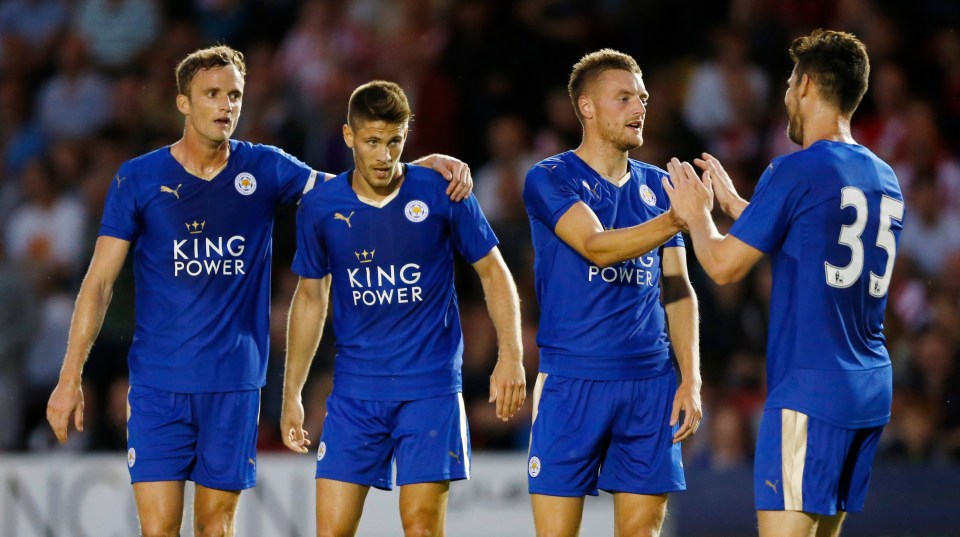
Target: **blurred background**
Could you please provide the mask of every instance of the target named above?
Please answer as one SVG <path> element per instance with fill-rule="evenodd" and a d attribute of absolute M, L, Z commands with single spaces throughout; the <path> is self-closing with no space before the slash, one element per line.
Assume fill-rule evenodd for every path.
<path fill-rule="evenodd" d="M 651 96 L 643 146 L 631 156 L 662 167 L 672 155 L 688 161 L 706 150 L 719 157 L 746 197 L 770 158 L 799 149 L 786 138 L 783 96 L 791 66 L 787 51 L 791 39 L 821 27 L 852 31 L 866 43 L 872 59 L 871 86 L 853 121 L 855 138 L 894 167 L 906 198 L 907 214 L 889 294 L 886 333 L 895 373 L 894 411 L 877 456 L 880 467 L 956 469 L 960 464 L 960 11 L 956 0 L 729 0 L 725 1 L 573 0 L 4 0 L 0 4 L 0 410 L 0 452 L 84 452 L 125 450 L 126 355 L 133 328 L 132 272 L 125 268 L 85 373 L 86 431 L 58 447 L 45 421 L 45 404 L 59 374 L 74 298 L 93 249 L 106 190 L 121 162 L 179 139 L 183 122 L 175 107 L 174 67 L 188 52 L 222 42 L 244 51 L 248 68 L 242 117 L 234 138 L 279 146 L 319 170 L 337 173 L 352 166 L 340 133 L 349 94 L 356 85 L 377 77 L 397 81 L 408 92 L 415 115 L 405 160 L 436 152 L 457 156 L 472 166 L 476 195 L 502 241 L 501 248 L 521 291 L 527 381 L 532 388 L 537 369 L 537 313 L 528 222 L 520 195 L 525 171 L 539 159 L 578 146 L 580 130 L 565 88 L 571 65 L 585 53 L 607 46 L 636 56 Z M 749 468 L 764 392 L 764 355 L 770 287 L 770 269 L 762 264 L 744 281 L 723 287 L 712 285 L 689 255 L 694 285 L 700 298 L 704 416 L 700 432 L 683 446 L 687 475 Z M 520 417 L 502 424 L 487 401 L 487 380 L 496 359 L 496 341 L 476 276 L 461 259 L 457 280 L 466 342 L 463 377 L 474 451 L 526 451 L 530 404 Z M 288 270 L 295 248 L 293 207 L 280 210 L 274 235 L 272 352 L 261 414 L 260 453 L 282 450 L 278 435 L 286 313 L 297 278 Z M 319 438 L 336 347 L 327 330 L 306 391 L 307 429 Z"/>

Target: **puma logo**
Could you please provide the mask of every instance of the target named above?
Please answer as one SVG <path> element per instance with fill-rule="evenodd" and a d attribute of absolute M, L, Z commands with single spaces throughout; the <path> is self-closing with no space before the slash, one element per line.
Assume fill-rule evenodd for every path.
<path fill-rule="evenodd" d="M 585 181 L 582 181 L 582 183 L 593 195 L 599 199 L 601 197 L 599 193 L 597 192 L 597 188 L 600 184 L 598 183 L 592 187 Z"/>
<path fill-rule="evenodd" d="M 778 494 L 777 486 L 779 482 L 779 480 L 775 481 L 777 482 L 772 483 L 768 480 L 765 480 L 765 485 L 770 487 L 774 492 L 776 494 Z"/>
<path fill-rule="evenodd" d="M 448 454 L 452 457 L 457 460 L 458 463 L 460 463 L 460 460 L 459 455 L 456 454 L 452 451 L 448 451 Z"/>
<path fill-rule="evenodd" d="M 160 189 L 161 193 L 169 193 L 175 196 L 178 200 L 180 199 L 178 191 L 182 184 L 178 184 L 175 190 L 169 187 L 161 185 Z"/>
<path fill-rule="evenodd" d="M 347 216 L 345 216 L 340 213 L 335 213 L 334 218 L 336 220 L 341 220 L 345 222 L 347 224 L 348 228 L 352 228 L 350 220 L 354 214 L 356 212 L 354 211 Z"/>

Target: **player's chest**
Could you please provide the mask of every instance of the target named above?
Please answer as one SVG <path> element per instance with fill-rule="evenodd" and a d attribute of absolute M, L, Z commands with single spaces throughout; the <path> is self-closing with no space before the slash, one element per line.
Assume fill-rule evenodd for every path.
<path fill-rule="evenodd" d="M 212 233 L 220 234 L 246 232 L 256 228 L 268 228 L 275 210 L 276 201 L 274 195 L 263 181 L 258 181 L 254 175 L 244 172 L 222 175 L 209 182 L 192 177 L 174 176 L 169 179 L 156 181 L 154 185 L 141 191 L 142 204 L 140 212 L 144 230 L 149 233 L 159 235 L 202 235 Z"/>
<path fill-rule="evenodd" d="M 346 206 L 327 215 L 323 224 L 323 238 L 332 261 L 336 263 L 370 262 L 374 260 L 395 262 L 413 260 L 427 260 L 439 255 L 449 241 L 448 219 L 436 211 L 432 211 L 426 203 L 416 200 L 396 202 L 380 208 L 363 205 Z"/>
<path fill-rule="evenodd" d="M 595 178 L 577 180 L 580 198 L 596 215 L 605 229 L 617 229 L 632 226 L 648 221 L 664 211 L 657 205 L 657 196 L 650 187 L 643 183 L 633 179 L 619 186 L 603 179 Z"/>

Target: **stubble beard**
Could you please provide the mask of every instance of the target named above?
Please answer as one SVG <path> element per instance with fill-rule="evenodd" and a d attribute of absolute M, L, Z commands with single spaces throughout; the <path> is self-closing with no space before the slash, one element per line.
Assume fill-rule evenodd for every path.
<path fill-rule="evenodd" d="M 788 120 L 787 133 L 789 139 L 794 143 L 803 146 L 803 128 L 802 123 L 795 119 Z"/>
<path fill-rule="evenodd" d="M 628 152 L 642 146 L 643 140 L 642 126 L 638 137 L 627 136 L 623 134 L 622 130 L 609 129 L 607 139 L 620 151 Z"/>
<path fill-rule="evenodd" d="M 799 145 L 803 146 L 803 120 L 799 113 L 794 109 L 788 107 L 787 112 L 788 117 L 787 134 L 789 139 L 793 142 Z"/>

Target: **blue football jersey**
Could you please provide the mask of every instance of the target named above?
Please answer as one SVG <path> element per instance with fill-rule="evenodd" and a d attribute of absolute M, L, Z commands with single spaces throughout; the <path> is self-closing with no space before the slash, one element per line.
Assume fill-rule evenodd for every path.
<path fill-rule="evenodd" d="M 269 342 L 268 331 L 273 220 L 277 203 L 296 201 L 313 183 L 317 175 L 307 165 L 274 147 L 231 141 L 231 153 L 225 168 L 209 182 L 188 173 L 172 156 L 167 146 L 122 164 L 108 192 L 99 234 L 133 242 L 133 267 L 135 279 L 135 332 L 129 356 L 130 383 L 175 392 L 214 392 L 259 389 L 265 382 Z"/>
<path fill-rule="evenodd" d="M 435 171 L 407 164 L 404 179 L 394 196 L 380 203 L 360 199 L 351 186 L 352 170 L 319 185 L 303 199 L 298 210 L 297 249 L 292 270 L 307 279 L 332 275 L 333 326 L 337 341 L 333 389 L 338 395 L 367 400 L 398 401 L 422 399 L 460 391 L 463 341 L 453 277 L 453 252 L 458 250 L 471 264 L 484 257 L 499 243 L 473 195 L 458 203 L 450 200 L 445 193 L 447 183 Z"/>
<path fill-rule="evenodd" d="M 889 421 L 892 393 L 891 365 L 883 334 L 883 320 L 889 284 L 904 213 L 903 199 L 896 176 L 890 167 L 861 145 L 819 140 L 806 149 L 774 160 L 762 175 L 751 202 L 729 233 L 771 256 L 773 276 L 767 360 L 768 409 L 789 408 L 840 426 L 860 428 L 880 425 Z"/>
<path fill-rule="evenodd" d="M 618 186 L 604 179 L 573 152 L 569 151 L 541 161 L 528 171 L 522 194 L 531 224 L 535 258 L 535 286 L 541 313 L 537 342 L 540 348 L 540 371 L 567 377 L 596 380 L 620 380 L 644 378 L 660 374 L 670 367 L 664 308 L 660 301 L 661 258 L 659 248 L 638 257 L 604 268 L 596 266 L 559 238 L 554 231 L 557 222 L 574 203 L 585 202 L 595 214 L 605 229 L 625 228 L 645 222 L 665 212 L 670 207 L 660 181 L 666 171 L 635 160 L 629 160 L 629 176 Z M 683 238 L 678 234 L 666 243 L 665 247 L 683 247 Z"/>

